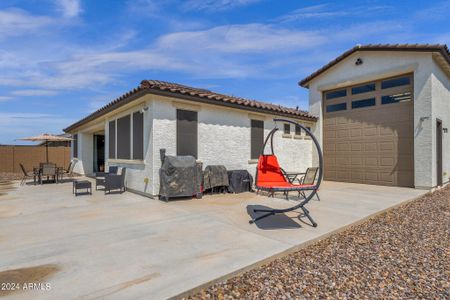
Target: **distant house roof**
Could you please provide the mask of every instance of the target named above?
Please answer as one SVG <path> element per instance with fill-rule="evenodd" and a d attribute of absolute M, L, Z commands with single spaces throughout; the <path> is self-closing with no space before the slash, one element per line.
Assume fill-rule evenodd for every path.
<path fill-rule="evenodd" d="M 177 98 L 198 102 L 216 105 L 226 106 L 239 109 L 272 114 L 311 121 L 317 121 L 316 117 L 309 114 L 308 112 L 294 108 L 290 108 L 279 105 L 227 95 L 218 93 L 205 89 L 191 87 L 184 85 L 162 81 L 154 80 L 143 80 L 138 87 L 126 93 L 84 118 L 64 129 L 65 132 L 69 132 L 80 126 L 120 107 L 135 100 L 148 93 Z"/>
<path fill-rule="evenodd" d="M 303 87 L 308 87 L 309 82 L 346 58 L 352 54 L 358 51 L 401 51 L 424 52 L 435 52 L 441 54 L 443 58 L 450 67 L 450 53 L 447 45 L 443 44 L 370 44 L 366 45 L 358 45 L 345 52 L 330 62 L 308 76 L 301 80 L 298 84 Z"/>

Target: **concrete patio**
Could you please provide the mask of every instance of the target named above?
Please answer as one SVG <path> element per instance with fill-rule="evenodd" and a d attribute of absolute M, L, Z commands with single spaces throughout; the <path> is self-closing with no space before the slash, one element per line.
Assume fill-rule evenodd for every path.
<path fill-rule="evenodd" d="M 10 294 L 10 299 L 93 299 L 97 298 L 120 299 L 159 299 L 171 297 L 225 275 L 303 244 L 397 204 L 424 194 L 425 190 L 330 182 L 325 182 L 320 191 L 321 202 L 313 199 L 308 207 L 319 226 L 315 229 L 297 218 L 297 213 L 270 217 L 250 226 L 248 210 L 255 206 L 283 207 L 293 205 L 292 201 L 269 198 L 252 194 L 206 196 L 202 199 L 183 200 L 166 203 L 129 193 L 104 196 L 100 191 L 91 196 L 74 197 L 71 193 L 72 183 L 37 186 L 28 185 L 9 191 L 7 195 L 0 196 L 0 251 L 0 271 L 51 264 L 57 265 L 60 270 L 44 281 L 51 283 L 51 291 L 29 291 Z"/>

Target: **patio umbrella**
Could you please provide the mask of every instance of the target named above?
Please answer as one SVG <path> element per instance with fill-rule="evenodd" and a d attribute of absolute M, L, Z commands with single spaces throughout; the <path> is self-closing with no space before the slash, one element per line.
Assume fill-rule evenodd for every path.
<path fill-rule="evenodd" d="M 31 137 L 21 138 L 17 140 L 20 140 L 38 142 L 45 142 L 46 146 L 46 160 L 47 164 L 49 162 L 48 157 L 48 146 L 49 142 L 55 142 L 72 141 L 73 139 L 71 138 L 59 135 L 43 134 L 37 136 Z"/>

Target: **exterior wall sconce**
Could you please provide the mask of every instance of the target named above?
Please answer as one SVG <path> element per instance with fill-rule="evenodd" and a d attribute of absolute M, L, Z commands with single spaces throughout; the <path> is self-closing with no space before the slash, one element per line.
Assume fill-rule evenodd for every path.
<path fill-rule="evenodd" d="M 424 121 L 429 119 L 432 117 L 428 116 L 424 116 L 426 117 L 420 117 L 420 122 L 424 122 Z"/>
<path fill-rule="evenodd" d="M 443 133 L 447 133 L 448 132 L 448 128 L 443 128 Z"/>

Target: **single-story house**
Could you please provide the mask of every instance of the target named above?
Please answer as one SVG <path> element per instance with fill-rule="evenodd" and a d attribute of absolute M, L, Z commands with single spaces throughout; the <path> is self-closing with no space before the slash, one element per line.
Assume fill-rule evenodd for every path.
<path fill-rule="evenodd" d="M 127 167 L 126 185 L 129 190 L 150 196 L 156 196 L 159 192 L 160 149 L 166 149 L 168 155 L 192 155 L 202 162 L 204 167 L 208 165 L 223 165 L 228 169 L 246 169 L 254 176 L 258 156 L 261 150 L 264 138 L 275 125 L 272 119 L 282 117 L 299 122 L 306 127 L 314 128 L 317 118 L 302 110 L 216 93 L 209 90 L 190 87 L 178 84 L 152 80 L 143 80 L 139 86 L 79 121 L 63 130 L 73 135 L 72 158 L 76 162 L 74 172 L 89 175 L 112 166 Z M 303 131 L 288 124 L 277 124 L 281 131 L 274 140 L 275 147 L 280 163 L 288 171 L 305 171 L 313 162 L 312 140 Z"/>
<path fill-rule="evenodd" d="M 299 82 L 299 85 L 309 89 L 309 112 L 319 118 L 314 132 L 323 145 L 324 159 L 324 179 L 337 181 L 424 188 L 435 187 L 449 181 L 450 165 L 450 142 L 448 130 L 450 123 L 450 53 L 446 45 L 410 44 L 396 45 L 365 45 L 352 48 Z"/>

